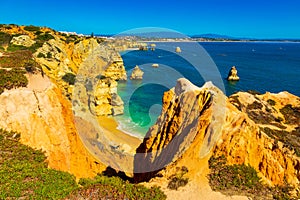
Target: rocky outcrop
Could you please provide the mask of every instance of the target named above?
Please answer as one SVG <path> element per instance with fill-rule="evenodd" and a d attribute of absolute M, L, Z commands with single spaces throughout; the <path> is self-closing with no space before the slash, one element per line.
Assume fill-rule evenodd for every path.
<path fill-rule="evenodd" d="M 144 73 L 137 65 L 133 70 L 131 75 L 130 78 L 132 80 L 139 80 L 143 79 L 143 75 Z"/>
<path fill-rule="evenodd" d="M 89 105 L 89 107 L 92 113 L 97 116 L 110 115 L 118 115 L 123 114 L 124 106 L 124 104 L 122 100 L 117 93 L 117 82 L 108 78 L 104 78 L 97 81 L 94 88 L 93 92 L 89 97 L 91 101 Z"/>
<path fill-rule="evenodd" d="M 157 44 L 152 43 L 154 44 L 150 44 L 151 50 L 154 51 L 155 51 L 156 45 Z"/>
<path fill-rule="evenodd" d="M 172 89 L 164 94 L 162 112 L 156 123 L 148 132 L 142 144 L 138 147 L 135 159 L 135 181 L 149 180 L 161 170 L 160 174 L 169 174 L 168 170 L 172 170 L 177 166 L 186 165 L 189 169 L 189 176 L 192 181 L 198 177 L 207 165 L 208 158 L 212 155 L 225 155 L 230 164 L 248 164 L 255 168 L 263 179 L 265 183 L 272 185 L 282 185 L 286 182 L 297 187 L 299 183 L 300 176 L 299 172 L 300 160 L 299 156 L 295 153 L 296 145 L 290 145 L 276 134 L 272 135 L 263 128 L 266 126 L 271 129 L 272 123 L 265 124 L 262 126 L 253 120 L 249 114 L 254 108 L 266 113 L 270 110 L 281 110 L 290 103 L 297 116 L 296 107 L 300 102 L 298 97 L 285 93 L 274 94 L 272 100 L 265 100 L 271 96 L 268 94 L 257 96 L 246 93 L 242 93 L 236 94 L 240 97 L 233 96 L 228 99 L 221 91 L 210 83 L 206 83 L 202 88 L 198 88 L 185 79 L 179 79 L 175 88 Z M 299 131 L 297 122 L 290 125 L 287 129 L 287 134 L 293 135 L 292 131 Z M 278 107 L 272 107 L 267 101 L 271 102 L 275 101 Z M 245 106 L 250 109 L 248 112 L 243 110 Z M 283 117 L 281 125 L 287 120 Z"/>
<path fill-rule="evenodd" d="M 145 42 L 145 44 L 141 44 L 139 47 L 139 50 L 143 51 L 147 51 L 148 50 L 148 46 Z"/>
<path fill-rule="evenodd" d="M 176 47 L 175 52 L 177 53 L 181 53 L 182 52 L 180 47 Z"/>
<path fill-rule="evenodd" d="M 68 44 L 58 39 L 53 39 L 44 44 L 35 54 L 37 62 L 42 66 L 44 72 L 60 86 L 67 97 L 72 98 L 72 94 L 75 86 L 63 80 L 64 76 L 69 73 L 76 75 L 78 79 L 85 79 L 80 81 L 84 85 L 87 81 L 92 87 L 92 91 L 88 91 L 90 98 L 89 102 L 91 111 L 96 115 L 109 115 L 113 114 L 115 115 L 123 113 L 123 103 L 117 93 L 117 80 L 126 80 L 127 78 L 126 72 L 124 66 L 123 61 L 119 54 L 113 50 L 109 49 L 105 46 L 99 45 L 96 39 L 90 38 L 92 39 L 86 39 L 81 41 L 76 44 L 72 43 Z M 87 105 L 81 105 L 84 107 Z"/>
<path fill-rule="evenodd" d="M 28 35 L 21 35 L 19 36 L 13 37 L 11 41 L 11 43 L 15 45 L 19 45 L 23 46 L 28 47 L 32 46 L 35 42 L 35 41 L 31 39 Z"/>
<path fill-rule="evenodd" d="M 240 79 L 237 74 L 237 71 L 235 66 L 233 66 L 230 71 L 227 78 L 228 81 L 238 81 Z"/>
<path fill-rule="evenodd" d="M 159 66 L 159 64 L 155 63 L 151 65 L 153 66 L 151 67 L 158 68 Z"/>

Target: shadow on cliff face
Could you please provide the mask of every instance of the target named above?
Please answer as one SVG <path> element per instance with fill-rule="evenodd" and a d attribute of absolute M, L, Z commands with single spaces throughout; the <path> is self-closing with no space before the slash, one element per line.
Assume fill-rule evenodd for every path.
<path fill-rule="evenodd" d="M 156 176 L 159 171 L 182 156 L 184 153 L 194 141 L 196 136 L 200 133 L 201 130 L 205 130 L 205 133 L 209 133 L 209 123 L 204 123 L 202 122 L 212 117 L 208 113 L 211 113 L 212 95 L 209 91 L 194 90 L 190 85 L 186 88 L 179 84 L 178 84 L 174 90 L 171 90 L 165 93 L 163 100 L 163 109 L 161 115 L 154 126 L 150 128 L 142 144 L 137 148 L 135 157 L 134 158 L 134 181 L 137 182 L 148 181 L 155 176 Z M 202 116 L 206 116 L 206 119 L 201 119 Z"/>
<path fill-rule="evenodd" d="M 133 182 L 133 178 L 127 176 L 124 172 L 118 171 L 118 172 L 114 169 L 111 167 L 107 167 L 105 171 L 102 172 L 102 175 L 109 177 L 118 177 L 125 181 L 128 181 L 132 183 Z"/>

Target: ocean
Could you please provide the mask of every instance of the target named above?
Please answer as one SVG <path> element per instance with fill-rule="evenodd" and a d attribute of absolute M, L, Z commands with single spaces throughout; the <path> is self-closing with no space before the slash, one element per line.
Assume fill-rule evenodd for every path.
<path fill-rule="evenodd" d="M 300 43 L 274 42 L 204 42 L 200 43 L 190 42 L 157 42 L 155 51 L 127 51 L 121 53 L 128 76 L 128 81 L 118 83 L 118 92 L 125 104 L 124 115 L 115 117 L 119 124 L 120 129 L 130 134 L 140 137 L 144 137 L 149 127 L 153 125 L 161 111 L 162 97 L 164 92 L 175 86 L 177 79 L 183 77 L 188 79 L 197 86 L 201 86 L 207 81 L 211 81 L 221 89 L 228 96 L 239 91 L 243 91 L 254 90 L 263 93 L 267 91 L 274 93 L 283 91 L 287 91 L 300 97 Z M 144 72 L 143 80 L 130 80 L 129 78 L 132 70 L 137 64 Z M 226 80 L 229 71 L 232 66 L 236 66 L 241 81 L 236 82 L 230 82 Z M 175 51 L 176 47 L 181 47 L 182 53 L 176 53 Z M 153 63 L 159 64 L 159 68 L 152 68 Z"/>

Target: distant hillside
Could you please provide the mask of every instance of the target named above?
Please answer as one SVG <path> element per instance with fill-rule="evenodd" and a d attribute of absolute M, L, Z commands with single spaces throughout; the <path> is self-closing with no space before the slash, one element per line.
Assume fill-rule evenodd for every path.
<path fill-rule="evenodd" d="M 239 39 L 231 36 L 217 34 L 207 33 L 209 34 L 205 34 L 193 35 L 190 37 L 195 38 L 200 38 L 215 39 Z"/>
<path fill-rule="evenodd" d="M 193 35 L 190 37 L 194 39 L 201 38 L 202 38 L 210 40 L 221 40 L 238 41 L 268 41 L 273 42 L 271 41 L 289 42 L 300 42 L 300 39 L 282 38 L 260 38 L 242 37 L 235 37 L 226 35 L 216 34 L 209 33 L 207 34 L 201 34 Z"/>

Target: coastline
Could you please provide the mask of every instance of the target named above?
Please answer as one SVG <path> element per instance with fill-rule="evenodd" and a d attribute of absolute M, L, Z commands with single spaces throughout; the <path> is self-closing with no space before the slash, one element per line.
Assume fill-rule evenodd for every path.
<path fill-rule="evenodd" d="M 124 151 L 130 153 L 135 153 L 136 148 L 142 143 L 142 139 L 134 136 L 131 134 L 127 133 L 124 131 L 119 129 L 118 127 L 118 123 L 113 117 L 109 116 L 99 116 L 98 119 L 99 125 L 104 129 L 104 133 L 107 138 L 111 141 L 113 141 L 123 147 Z"/>
<path fill-rule="evenodd" d="M 138 41 L 136 42 L 145 43 L 190 43 L 194 42 L 199 43 L 300 43 L 300 41 L 270 41 L 264 40 L 258 41 L 260 40 L 254 41 L 246 41 L 248 40 L 242 41 L 244 40 L 236 41 L 199 41 L 187 40 L 181 41 L 175 40 L 169 41 L 171 40 L 166 41 L 150 40 L 146 40 L 144 41 Z"/>

